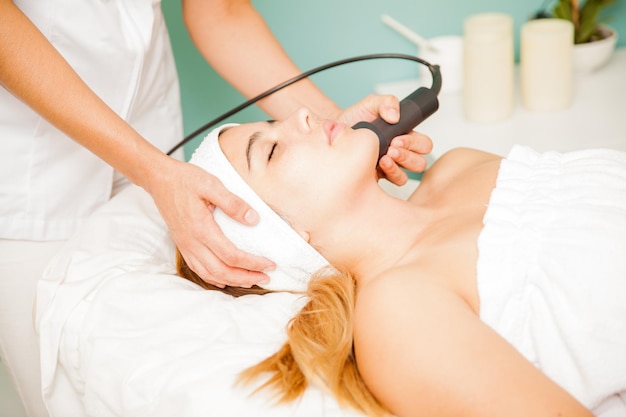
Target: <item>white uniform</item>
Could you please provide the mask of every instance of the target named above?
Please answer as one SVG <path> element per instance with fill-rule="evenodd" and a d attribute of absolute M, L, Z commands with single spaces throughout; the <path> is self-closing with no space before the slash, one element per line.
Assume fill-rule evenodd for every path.
<path fill-rule="evenodd" d="M 0 250 L 0 357 L 17 381 L 17 387 L 30 417 L 44 415 L 39 385 L 38 349 L 32 324 L 32 309 L 35 286 L 47 261 L 61 241 L 69 238 L 91 212 L 111 198 L 114 184 L 119 177 L 110 166 L 64 135 L 4 89 L 0 89 Z M 182 138 L 182 121 L 177 74 L 165 23 L 159 0 L 88 0 L 84 1 L 56 0 L 41 1 L 15 0 L 16 4 L 35 24 L 89 86 L 118 114 L 127 121 L 141 134 L 162 150 L 166 151 Z"/>
<path fill-rule="evenodd" d="M 607 150 L 589 150 L 562 154 L 554 152 L 540 154 L 527 148 L 516 147 L 502 163 L 484 220 L 484 228 L 478 240 L 479 258 L 477 267 L 482 319 L 514 346 L 532 363 L 597 415 L 626 417 L 626 153 Z"/>

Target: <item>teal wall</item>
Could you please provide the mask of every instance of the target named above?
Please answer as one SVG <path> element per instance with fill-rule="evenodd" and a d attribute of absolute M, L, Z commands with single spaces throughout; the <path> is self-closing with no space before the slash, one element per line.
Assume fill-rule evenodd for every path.
<path fill-rule="evenodd" d="M 253 0 L 254 4 L 264 17 L 291 57 L 303 71 L 328 62 L 362 54 L 382 52 L 416 53 L 416 47 L 381 22 L 380 14 L 388 14 L 425 37 L 453 34 L 461 35 L 463 19 L 472 13 L 496 11 L 512 14 L 515 22 L 516 49 L 519 42 L 519 27 L 541 6 L 542 0 L 440 0 L 436 1 L 404 0 L 318 0 L 314 1 L 294 0 Z M 192 45 L 182 21 L 180 1 L 164 0 L 163 4 L 179 72 L 186 134 L 246 100 L 209 67 Z M 343 107 L 372 92 L 374 84 L 418 76 L 416 65 L 409 61 L 383 60 L 350 64 L 315 76 L 313 80 L 333 99 Z M 626 1 L 622 0 L 606 9 L 613 17 L 609 24 L 622 34 L 619 45 L 626 46 Z M 229 120 L 243 122 L 266 117 L 259 109 L 253 108 L 235 115 Z M 198 138 L 185 147 L 187 155 L 196 147 L 200 139 Z"/>

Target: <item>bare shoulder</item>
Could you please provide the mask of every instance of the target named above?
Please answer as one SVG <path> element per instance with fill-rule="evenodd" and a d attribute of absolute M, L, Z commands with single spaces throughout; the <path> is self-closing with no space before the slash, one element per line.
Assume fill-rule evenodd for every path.
<path fill-rule="evenodd" d="M 487 163 L 499 163 L 503 157 L 498 155 L 470 148 L 455 148 L 442 155 L 424 174 L 423 181 L 434 181 L 441 182 L 455 177 L 459 175 L 463 175 L 472 170 Z"/>
<path fill-rule="evenodd" d="M 475 164 L 493 160 L 498 160 L 502 159 L 502 156 L 492 153 L 472 148 L 459 147 L 450 150 L 442 155 L 437 162 L 441 162 L 442 164 L 446 164 L 452 162 L 456 165 L 467 166 L 471 166 Z"/>
<path fill-rule="evenodd" d="M 455 316 L 463 309 L 460 298 L 446 288 L 436 284 L 434 279 L 425 275 L 427 271 L 416 270 L 412 272 L 405 268 L 398 268 L 379 277 L 358 291 L 355 315 L 355 351 L 360 372 L 372 393 L 396 415 L 417 415 L 418 407 L 426 415 L 438 415 L 428 413 L 428 404 L 435 404 L 444 398 L 435 394 L 434 380 L 441 378 L 446 371 L 436 369 L 428 363 L 442 353 L 433 341 L 434 336 L 441 336 L 448 323 L 457 323 Z M 416 392 L 429 400 L 421 403 L 417 402 Z M 413 398 L 413 404 L 406 404 L 408 398 Z"/>
<path fill-rule="evenodd" d="M 395 415 L 529 416 L 592 416 L 585 408 L 518 353 L 514 348 L 482 322 L 463 300 L 434 277 L 428 277 L 428 271 L 419 271 L 414 268 L 400 268 L 385 274 L 358 291 L 355 315 L 355 351 L 359 369 L 368 387 L 377 399 Z"/>
<path fill-rule="evenodd" d="M 403 363 L 408 360 L 412 364 L 416 364 L 426 357 L 426 351 L 434 346 L 429 342 L 435 334 L 439 333 L 445 321 L 456 321 L 452 318 L 466 309 L 469 314 L 469 308 L 463 306 L 463 301 L 449 289 L 435 282 L 436 280 L 426 275 L 429 271 L 412 270 L 404 266 L 388 272 L 358 290 L 355 312 L 355 347 L 360 370 L 366 380 L 375 381 L 371 388 L 377 390 L 382 371 L 395 370 L 391 373 L 395 379 L 404 367 Z M 425 375 L 423 367 L 420 374 Z M 379 388 L 385 388 L 384 383 Z"/>

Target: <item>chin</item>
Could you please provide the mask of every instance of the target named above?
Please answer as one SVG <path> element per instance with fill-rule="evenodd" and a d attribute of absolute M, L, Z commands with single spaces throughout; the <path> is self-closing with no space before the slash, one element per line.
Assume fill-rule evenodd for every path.
<path fill-rule="evenodd" d="M 368 129 L 358 129 L 353 131 L 357 139 L 359 144 L 359 148 L 367 151 L 367 162 L 366 166 L 376 167 L 378 162 L 378 158 L 379 144 L 378 138 L 375 133 Z"/>

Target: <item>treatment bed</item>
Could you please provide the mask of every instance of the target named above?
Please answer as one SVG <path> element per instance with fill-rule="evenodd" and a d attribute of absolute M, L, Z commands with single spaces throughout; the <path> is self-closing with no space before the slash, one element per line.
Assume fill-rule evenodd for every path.
<path fill-rule="evenodd" d="M 174 247 L 166 227 L 150 196 L 140 188 L 130 185 L 94 214 L 68 242 L 48 268 L 38 290 L 36 322 L 41 342 L 43 392 L 51 417 L 92 416 L 104 417 L 170 416 L 312 416 L 359 416 L 356 412 L 340 407 L 332 396 L 315 387 L 308 388 L 304 396 L 294 403 L 277 405 L 270 392 L 263 391 L 253 395 L 254 387 L 235 385 L 239 372 L 274 353 L 286 339 L 284 328 L 289 319 L 303 304 L 302 297 L 287 293 L 276 293 L 263 296 L 256 295 L 234 298 L 217 291 L 208 291 L 175 275 Z"/>

